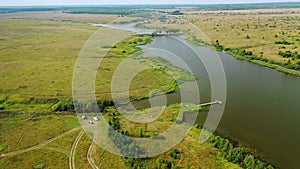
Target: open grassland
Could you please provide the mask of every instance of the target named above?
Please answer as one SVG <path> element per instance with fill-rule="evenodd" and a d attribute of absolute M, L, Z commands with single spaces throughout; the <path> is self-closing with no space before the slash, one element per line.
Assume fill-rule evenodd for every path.
<path fill-rule="evenodd" d="M 75 63 L 79 52 L 85 42 L 93 32 L 97 30 L 96 28 L 83 25 L 66 22 L 43 21 L 23 20 L 10 20 L 2 19 L 0 25 L 1 42 L 0 40 L 1 47 L 0 52 L 1 56 L 0 61 L 1 87 L 1 95 L 9 96 L 14 94 L 16 95 L 20 95 L 20 98 L 61 98 L 70 97 L 71 91 L 71 84 L 73 69 Z"/>
<path fill-rule="evenodd" d="M 229 48 L 240 48 L 248 51 L 252 51 L 254 56 L 262 56 L 265 58 L 284 62 L 290 59 L 281 57 L 278 53 L 281 51 L 289 50 L 293 52 L 300 52 L 299 45 L 299 41 L 300 33 L 299 35 L 300 21 L 299 15 L 295 13 L 285 14 L 287 13 L 279 14 L 262 14 L 258 12 L 249 13 L 241 11 L 240 13 L 223 12 L 206 14 L 192 14 L 187 16 L 188 19 L 206 34 L 214 44 L 218 39 L 219 44 Z M 285 41 L 293 43 L 289 45 L 285 44 L 275 44 L 276 41 Z M 299 12 L 300 8 L 292 10 Z"/>
<path fill-rule="evenodd" d="M 36 11 L 38 12 L 19 12 L 4 14 L 0 14 L 0 18 L 4 19 L 19 20 L 35 20 L 46 21 L 44 20 L 53 21 L 61 21 L 65 22 L 82 23 L 101 23 L 122 22 L 131 22 L 129 21 L 140 19 L 136 17 L 124 17 L 126 16 L 121 17 L 117 15 L 112 15 L 105 14 L 107 15 L 93 14 L 72 14 L 66 13 L 63 11 L 46 11 L 40 12 Z"/>
<path fill-rule="evenodd" d="M 75 116 L 74 115 L 68 114 L 63 114 L 59 115 L 51 114 L 45 115 L 47 114 L 29 113 L 1 113 L 1 131 L 0 136 L 1 134 L 1 153 L 5 153 L 19 150 L 38 145 L 40 143 L 46 142 L 46 141 L 67 131 L 80 126 Z"/>
<path fill-rule="evenodd" d="M 0 109 L 19 110 L 42 111 L 50 110 L 51 106 L 59 100 L 66 100 L 71 99 L 72 89 L 72 81 L 74 66 L 81 50 L 85 43 L 89 38 L 98 28 L 81 23 L 76 23 L 65 21 L 49 21 L 47 17 L 43 20 L 19 19 L 10 19 L 1 17 L 0 32 L 1 36 L 0 43 L 0 74 L 2 82 L 0 85 Z M 96 87 L 97 99 L 102 100 L 110 100 L 111 80 L 115 69 L 125 58 L 135 52 L 141 50 L 136 45 L 142 45 L 151 41 L 149 36 L 135 36 L 131 37 L 134 33 L 118 30 L 114 30 L 100 27 L 98 45 L 95 49 L 100 53 L 105 53 L 97 74 Z M 173 84 L 174 78 L 163 71 L 163 62 L 169 73 L 175 73 L 175 78 L 188 79 L 192 79 L 187 73 L 161 60 L 157 61 L 149 59 L 150 60 L 140 58 L 140 62 L 147 62 L 149 69 L 142 72 L 131 82 L 131 98 L 143 98 L 148 96 L 151 90 L 164 87 L 165 92 L 170 92 L 176 90 Z M 124 37 L 121 42 L 116 42 L 116 38 Z M 47 11 L 45 15 L 51 15 Z M 150 77 L 145 79 L 144 77 Z"/>
<path fill-rule="evenodd" d="M 35 150 L 28 152 L 9 158 L 2 159 L 0 162 L 1 168 L 5 169 L 18 168 L 31 168 L 35 169 L 46 168 L 53 168 L 57 169 L 68 168 L 68 156 L 62 153 L 57 152 L 52 150 Z"/>

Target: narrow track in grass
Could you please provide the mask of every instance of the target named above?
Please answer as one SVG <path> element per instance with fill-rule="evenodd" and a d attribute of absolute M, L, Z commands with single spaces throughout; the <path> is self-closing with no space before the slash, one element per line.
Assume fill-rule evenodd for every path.
<path fill-rule="evenodd" d="M 96 166 L 95 162 L 92 157 L 92 153 L 95 143 L 94 145 L 94 140 L 93 140 L 89 148 L 87 155 L 87 159 L 90 165 L 93 169 L 99 169 L 97 165 Z"/>
<path fill-rule="evenodd" d="M 81 131 L 78 135 L 73 143 L 69 156 L 69 168 L 71 169 L 75 169 L 75 159 L 76 149 L 79 142 L 84 133 L 84 131 Z"/>

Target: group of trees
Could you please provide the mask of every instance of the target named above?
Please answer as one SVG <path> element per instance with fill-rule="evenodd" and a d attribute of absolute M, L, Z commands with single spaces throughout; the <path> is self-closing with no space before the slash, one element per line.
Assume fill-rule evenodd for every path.
<path fill-rule="evenodd" d="M 236 54 L 240 56 L 247 56 L 245 57 L 250 56 L 249 58 L 254 58 L 253 53 L 252 51 L 247 51 L 244 49 L 238 49 L 228 48 L 223 49 L 226 51 L 230 51 L 232 53 Z"/>
<path fill-rule="evenodd" d="M 248 55 L 252 53 L 248 53 L 247 52 L 246 50 L 245 54 L 242 49 L 237 49 L 225 48 L 225 51 L 229 51 L 232 55 L 238 56 L 238 58 L 242 58 L 241 59 L 250 61 L 253 60 L 257 60 L 267 63 L 265 64 L 276 65 L 289 69 L 300 71 L 300 63 L 293 63 L 289 61 L 285 62 L 280 62 L 276 61 L 261 57 L 254 56 L 253 53 L 252 55 Z M 300 58 L 299 54 L 295 52 L 296 53 L 292 53 L 292 57 L 295 58 Z M 290 55 L 288 54 L 287 54 L 288 56 Z M 283 53 L 282 55 L 284 55 Z"/>
<path fill-rule="evenodd" d="M 175 11 L 169 12 L 170 15 L 183 15 L 183 13 L 181 11 L 177 10 Z"/>
<path fill-rule="evenodd" d="M 216 43 L 214 44 L 213 45 L 217 51 L 223 51 L 224 50 L 224 46 L 220 45 L 219 40 L 216 40 Z"/>
<path fill-rule="evenodd" d="M 285 40 L 281 41 L 276 41 L 273 43 L 278 44 L 291 45 L 295 43 L 291 42 L 289 42 Z"/>
<path fill-rule="evenodd" d="M 171 160 L 167 160 L 159 158 L 158 158 L 156 162 L 157 163 L 156 166 L 157 169 L 179 169 L 181 168 L 175 165 L 177 164 L 174 164 Z"/>
<path fill-rule="evenodd" d="M 175 159 L 179 158 L 178 157 L 178 154 L 180 154 L 179 150 L 176 148 L 174 148 L 174 149 L 170 151 L 169 155 Z"/>
<path fill-rule="evenodd" d="M 70 100 L 66 101 L 60 101 L 52 106 L 51 109 L 51 111 L 55 112 L 60 111 L 74 111 L 74 105 L 72 101 Z"/>
<path fill-rule="evenodd" d="M 300 58 L 300 54 L 296 53 L 298 52 L 284 51 L 279 51 L 279 53 L 278 54 L 283 57 L 287 58 L 291 58 L 298 59 Z"/>
<path fill-rule="evenodd" d="M 146 169 L 144 162 L 145 159 L 141 159 L 127 158 L 125 161 L 125 165 L 126 165 L 132 168 L 133 169 Z"/>
<path fill-rule="evenodd" d="M 239 165 L 243 168 L 248 169 L 274 169 L 273 165 L 267 164 L 259 159 L 254 155 L 245 151 L 244 150 L 243 148 L 236 146 L 233 145 L 228 139 L 220 137 L 221 136 L 217 136 L 212 139 L 211 140 L 212 145 L 221 151 L 224 158 L 228 160 L 228 161 Z"/>
<path fill-rule="evenodd" d="M 60 111 L 75 111 L 75 109 L 77 113 L 90 113 L 92 112 L 97 113 L 100 109 L 100 112 L 103 112 L 107 106 L 114 106 L 114 102 L 110 100 L 102 100 L 95 103 L 92 101 L 85 100 L 87 101 L 83 101 L 78 100 L 78 101 L 67 100 L 65 101 L 60 101 L 55 104 L 51 107 L 51 111 L 55 112 Z"/>
<path fill-rule="evenodd" d="M 112 116 L 109 122 L 110 126 L 111 124 L 111 128 L 109 128 L 108 134 L 112 141 L 115 145 L 120 151 L 124 156 L 138 157 L 142 157 L 146 155 L 147 152 L 139 146 L 137 142 L 129 137 L 125 137 L 125 136 L 129 136 L 129 132 L 128 131 L 124 131 L 121 129 L 121 125 L 119 119 L 114 112 L 113 114 L 112 112 Z"/>

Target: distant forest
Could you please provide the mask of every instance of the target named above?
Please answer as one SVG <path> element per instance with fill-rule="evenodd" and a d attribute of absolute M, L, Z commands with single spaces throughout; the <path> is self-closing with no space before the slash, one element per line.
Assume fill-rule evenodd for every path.
<path fill-rule="evenodd" d="M 241 4 L 223 4 L 201 5 L 186 5 L 182 4 L 178 5 L 109 5 L 79 6 L 30 6 L 8 7 L 10 6 L 4 7 L 5 6 L 0 7 L 0 14 L 6 13 L 10 13 L 28 11 L 63 11 L 67 13 L 78 14 L 109 14 L 126 15 L 130 15 L 134 14 L 149 11 L 151 7 L 151 9 L 175 9 L 179 7 L 193 7 L 199 10 L 232 10 L 255 9 L 265 9 L 288 8 L 300 8 L 300 2 L 287 2 L 283 3 L 263 3 Z"/>

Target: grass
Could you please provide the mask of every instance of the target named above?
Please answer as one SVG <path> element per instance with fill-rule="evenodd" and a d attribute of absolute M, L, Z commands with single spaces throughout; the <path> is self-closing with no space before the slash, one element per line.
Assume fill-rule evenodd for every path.
<path fill-rule="evenodd" d="M 46 21 L 44 20 L 53 21 L 71 22 L 74 23 L 101 23 L 122 22 L 127 22 L 138 19 L 140 18 L 132 17 L 118 17 L 118 15 L 112 15 L 114 14 L 109 15 L 89 14 L 72 14 L 66 13 L 62 11 L 44 11 L 42 12 L 38 11 L 36 12 L 19 12 L 7 14 L 0 14 L 1 18 L 3 18 L 13 20 L 31 20 Z"/>
<path fill-rule="evenodd" d="M 79 126 L 77 118 L 73 113 L 67 112 L 50 113 L 51 107 L 60 100 L 66 100 L 71 99 L 73 69 L 80 51 L 82 47 L 92 34 L 99 29 L 86 24 L 87 22 L 99 20 L 102 24 L 113 20 L 115 16 L 90 15 L 82 14 L 72 14 L 41 12 L 43 13 L 20 13 L 4 15 L 0 20 L 0 74 L 2 82 L 0 86 L 0 154 L 21 150 L 44 143 L 51 139 Z M 98 100 L 109 100 L 111 96 L 111 79 L 116 66 L 133 53 L 141 49 L 136 46 L 145 44 L 151 41 L 150 37 L 146 35 L 134 35 L 130 32 L 101 28 L 100 36 L 102 41 L 97 41 L 97 52 L 102 53 L 108 52 L 100 65 L 96 80 L 96 95 Z M 167 61 L 156 58 L 143 58 L 129 57 L 151 69 L 140 72 L 132 81 L 130 87 L 130 97 L 133 101 L 149 97 L 154 89 L 161 89 L 165 94 L 178 90 L 175 80 L 182 82 L 186 80 L 194 80 L 193 76 L 187 72 L 173 66 Z M 68 155 L 77 136 L 80 131 L 75 131 L 70 133 L 36 149 L 0 159 L 0 168 L 48 168 L 68 168 L 69 155 Z M 238 168 L 238 166 L 228 162 L 221 156 L 220 151 L 214 148 L 209 143 L 197 144 L 200 130 L 193 128 L 187 137 L 177 147 L 181 153 L 179 159 L 173 159 L 168 152 L 141 162 L 150 168 L 155 168 L 158 159 L 170 160 L 178 166 L 185 168 L 191 167 L 216 168 Z M 133 137 L 139 135 L 140 129 L 145 129 L 143 135 L 147 137 L 159 133 L 164 130 L 174 122 L 179 114 L 179 105 L 167 106 L 161 117 L 148 125 L 146 130 L 144 124 L 133 123 L 121 117 L 121 122 L 124 130 L 128 130 Z M 125 164 L 126 159 L 110 153 L 95 145 L 92 155 L 97 165 L 101 168 L 131 168 Z M 75 164 L 77 168 L 90 168 L 86 158 L 91 139 L 85 134 L 80 140 L 75 155 Z M 158 108 L 143 110 L 143 114 L 152 114 Z M 109 113 L 114 112 L 115 108 L 107 109 L 106 118 L 110 118 Z M 118 43 L 113 43 L 121 37 L 122 41 Z M 192 106 L 188 111 L 197 109 Z M 110 46 L 113 48 L 103 48 L 103 46 Z M 150 117 L 144 116 L 147 121 Z M 129 113 L 136 115 L 134 111 Z"/>
<path fill-rule="evenodd" d="M 0 84 L 1 102 L 0 108 L 13 111 L 25 110 L 32 111 L 48 111 L 53 104 L 60 100 L 64 100 L 71 99 L 73 69 L 80 51 L 85 42 L 97 28 L 78 23 L 41 20 L 16 20 L 2 19 L 0 26 L 2 39 L 0 42 L 1 46 L 0 71 L 1 79 L 6 82 Z M 101 63 L 97 76 L 96 83 L 97 100 L 110 99 L 110 90 L 112 76 L 118 64 L 128 56 L 135 52 L 141 50 L 136 45 L 142 45 L 151 41 L 149 36 L 135 36 L 131 37 L 133 34 L 129 32 L 102 28 L 99 35 L 103 39 L 99 43 L 99 53 L 108 52 Z M 175 72 L 175 77 L 182 81 L 186 79 L 191 79 L 190 75 L 182 70 L 177 68 L 172 67 L 169 63 L 158 59 L 149 59 L 149 61 L 144 58 L 139 61 L 148 63 L 148 67 L 152 69 L 140 73 L 131 83 L 131 98 L 147 98 L 151 90 L 170 85 L 175 80 L 161 69 L 164 64 L 169 69 L 168 73 Z M 113 36 L 108 35 L 118 35 L 117 38 L 124 37 L 123 41 L 116 44 L 112 44 L 115 40 Z M 165 92 L 171 92 L 177 89 L 175 86 L 166 87 Z M 100 47 L 107 45 L 115 46 L 115 48 L 104 49 Z M 140 78 L 145 76 L 149 79 Z M 12 27 L 14 29 L 6 29 Z"/>
<path fill-rule="evenodd" d="M 76 168 L 85 169 L 90 169 L 90 166 L 86 157 L 87 157 L 88 150 L 90 145 L 92 141 L 90 137 L 85 134 L 84 134 L 80 141 L 76 150 L 75 159 L 75 164 Z"/>
<path fill-rule="evenodd" d="M 225 48 L 240 49 L 252 52 L 254 56 L 261 57 L 270 61 L 274 61 L 283 64 L 290 62 L 293 65 L 297 65 L 300 58 L 285 58 L 279 55 L 279 51 L 284 52 L 288 51 L 300 53 L 299 43 L 300 35 L 299 28 L 300 28 L 298 12 L 299 12 L 299 8 L 290 8 L 288 9 L 267 9 L 245 10 L 235 10 L 203 11 L 194 10 L 190 11 L 184 11 L 185 15 L 177 18 L 171 17 L 164 21 L 157 20 L 151 23 L 144 24 L 143 27 L 148 27 L 162 29 L 178 28 L 184 31 L 190 41 L 201 46 L 210 47 L 217 42 Z M 283 72 L 295 75 L 299 75 L 299 70 L 294 70 L 290 68 L 281 66 L 277 64 L 269 64 L 256 61 L 254 63 L 269 67 Z M 285 41 L 292 44 L 274 44 L 279 41 Z"/>
<path fill-rule="evenodd" d="M 85 42 L 94 31 L 96 31 L 96 28 L 78 24 L 49 21 L 15 20 L 8 20 L 2 19 L 0 26 L 1 32 L 0 50 L 1 54 L 0 63 L 0 72 L 2 81 L 6 83 L 0 83 L 1 95 L 9 96 L 18 94 L 22 98 L 31 98 L 40 99 L 63 98 L 70 97 L 71 93 L 71 84 L 73 69 L 78 54 Z"/>
<path fill-rule="evenodd" d="M 142 160 L 139 162 L 148 168 L 156 168 L 158 159 L 169 160 L 174 164 L 179 167 L 186 168 L 199 168 L 197 167 L 206 168 L 241 168 L 234 164 L 227 162 L 222 156 L 220 151 L 216 149 L 208 142 L 199 145 L 199 138 L 201 129 L 194 127 L 192 129 L 182 142 L 172 149 L 160 155 Z M 139 137 L 139 132 L 141 128 L 144 129 L 143 137 L 153 136 L 153 133 L 160 133 L 163 131 L 173 123 L 178 115 L 181 105 L 172 105 L 168 106 L 160 117 L 153 122 L 147 124 L 147 129 L 145 129 L 145 125 L 140 123 L 133 123 L 127 120 L 121 116 L 117 116 L 120 118 L 121 126 L 123 131 L 129 131 L 131 137 Z M 97 163 L 100 168 L 131 168 L 125 161 L 127 160 L 123 157 L 117 156 L 97 146 L 94 151 L 95 155 L 95 159 Z M 175 148 L 178 149 L 180 152 L 176 159 L 170 156 L 170 152 Z M 190 111 L 200 109 L 196 106 L 191 106 L 186 110 Z M 114 112 L 114 109 L 109 109 L 110 111 L 106 113 L 106 118 L 110 118 L 110 113 Z M 144 115 L 148 112 L 151 112 L 151 109 L 142 110 Z M 157 111 L 157 108 L 152 108 L 152 116 L 153 112 Z M 134 111 L 130 113 L 135 114 Z"/>
<path fill-rule="evenodd" d="M 1 106 L 0 131 L 0 153 L 7 153 L 25 149 L 42 144 L 51 139 L 79 126 L 77 118 L 74 114 L 66 112 L 56 113 L 50 113 L 51 107 L 60 100 L 66 100 L 71 98 L 72 76 L 75 63 L 82 46 L 98 28 L 89 26 L 79 21 L 67 21 L 62 19 L 65 15 L 47 13 L 19 13 L 1 17 L 0 30 L 0 50 L 1 54 L 0 63 L 0 75 L 2 79 L 0 86 L 0 102 Z M 151 41 L 149 36 L 142 35 L 134 36 L 129 32 L 102 28 L 101 36 L 106 38 L 98 46 L 99 52 L 108 52 L 100 67 L 103 71 L 99 71 L 97 81 L 97 99 L 107 99 L 107 95 L 100 95 L 104 93 L 110 93 L 111 76 L 117 65 L 125 58 L 135 52 L 141 50 L 136 45 L 142 45 Z M 78 132 L 74 132 L 35 149 L 1 159 L 0 168 L 17 168 L 21 166 L 25 168 L 68 168 L 68 157 L 65 153 L 70 151 Z M 194 79 L 189 73 L 174 67 L 166 61 L 156 58 L 133 58 L 151 69 L 142 72 L 131 82 L 131 99 L 141 99 L 149 96 L 151 90 L 162 87 L 165 92 L 171 92 L 177 89 L 174 79 L 170 74 L 180 81 Z M 87 151 L 91 141 L 86 135 L 80 139 L 76 153 L 76 166 L 80 168 L 89 168 L 86 157 Z M 113 36 L 104 36 L 112 34 L 127 37 L 122 42 L 115 44 L 109 44 L 114 42 Z M 107 49 L 100 48 L 104 45 L 115 45 L 115 48 Z M 124 168 L 123 159 L 119 159 Z M 167 72 L 161 70 L 165 66 Z M 86 16 L 76 15 L 83 18 Z M 100 157 L 95 155 L 95 159 Z"/>
<path fill-rule="evenodd" d="M 32 150 L 34 151 L 27 152 L 22 154 L 7 158 L 1 159 L 0 164 L 1 168 L 6 169 L 16 168 L 20 168 L 20 166 L 23 168 L 51 168 L 55 169 L 68 168 L 68 156 L 64 154 L 49 150 Z"/>
<path fill-rule="evenodd" d="M 11 113 L 7 114 L 5 113 L 1 113 L 0 123 L 1 125 L 1 130 L 0 134 L 1 138 L 0 142 L 3 147 L 4 144 L 6 148 L 2 149 L 0 153 L 4 153 L 23 149 L 37 145 L 44 142 L 69 130 L 79 126 L 79 124 L 75 116 L 66 114 L 57 115 L 53 114 L 46 115 L 48 114 L 28 113 Z"/>

